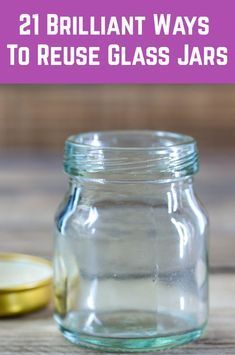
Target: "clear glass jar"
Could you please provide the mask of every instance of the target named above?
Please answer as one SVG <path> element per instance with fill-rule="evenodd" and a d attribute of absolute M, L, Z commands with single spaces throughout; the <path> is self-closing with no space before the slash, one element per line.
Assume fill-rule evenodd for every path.
<path fill-rule="evenodd" d="M 56 217 L 54 268 L 55 308 L 55 319 L 65 337 L 71 341 L 86 347 L 118 352 L 154 350 L 168 348 L 197 339 L 202 333 L 207 321 L 208 306 L 207 217 L 194 192 L 193 183 L 193 176 L 198 170 L 198 155 L 196 142 L 189 136 L 167 132 L 141 131 L 117 131 L 110 132 L 86 133 L 71 137 L 66 141 L 64 166 L 69 178 L 69 186 L 64 199 L 58 210 Z"/>

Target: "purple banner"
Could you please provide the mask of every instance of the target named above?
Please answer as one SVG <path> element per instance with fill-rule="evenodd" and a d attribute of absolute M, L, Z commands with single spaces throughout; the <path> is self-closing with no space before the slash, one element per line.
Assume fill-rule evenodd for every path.
<path fill-rule="evenodd" d="M 59 0 L 55 1 L 43 0 L 38 1 L 26 0 L 9 0 L 1 4 L 0 19 L 0 83 L 68 83 L 223 83 L 235 83 L 235 52 L 234 29 L 235 0 L 199 0 L 195 1 L 183 0 L 120 0 L 116 1 L 108 0 Z"/>

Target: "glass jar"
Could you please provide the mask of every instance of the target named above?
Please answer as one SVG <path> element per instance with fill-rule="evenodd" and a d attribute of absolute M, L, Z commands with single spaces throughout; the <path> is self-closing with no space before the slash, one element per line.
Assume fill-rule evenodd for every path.
<path fill-rule="evenodd" d="M 116 131 L 108 132 L 87 133 L 70 137 L 66 142 L 64 168 L 69 177 L 69 186 L 64 199 L 58 210 L 56 217 L 54 268 L 55 308 L 55 319 L 65 337 L 74 343 L 91 348 L 118 352 L 154 350 L 168 348 L 197 339 L 202 333 L 207 321 L 208 307 L 207 218 L 203 209 L 195 194 L 193 186 L 193 176 L 198 170 L 198 152 L 195 140 L 188 136 L 167 132 L 141 131 Z"/>

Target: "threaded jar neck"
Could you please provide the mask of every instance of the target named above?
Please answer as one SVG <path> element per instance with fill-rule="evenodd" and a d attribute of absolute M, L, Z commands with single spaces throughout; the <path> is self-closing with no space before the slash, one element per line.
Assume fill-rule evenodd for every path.
<path fill-rule="evenodd" d="M 97 132 L 85 133 L 69 137 L 65 144 L 65 151 L 64 166 L 65 172 L 72 176 L 76 177 L 99 180 L 122 181 L 162 181 L 183 178 L 194 174 L 199 170 L 198 151 L 196 142 L 192 137 L 176 133 L 160 131 L 107 131 L 105 132 Z"/>

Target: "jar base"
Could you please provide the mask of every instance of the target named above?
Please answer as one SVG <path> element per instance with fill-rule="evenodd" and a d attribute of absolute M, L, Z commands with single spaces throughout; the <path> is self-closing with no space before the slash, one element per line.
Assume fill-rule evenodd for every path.
<path fill-rule="evenodd" d="M 196 340 L 202 335 L 204 328 L 200 328 L 189 332 L 175 335 L 161 337 L 135 338 L 132 339 L 114 338 L 96 337 L 72 332 L 60 326 L 60 329 L 65 338 L 74 344 L 85 348 L 109 352 L 144 352 L 161 350 L 173 348 Z"/>

